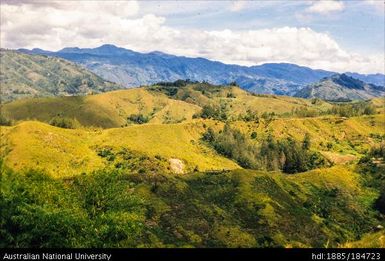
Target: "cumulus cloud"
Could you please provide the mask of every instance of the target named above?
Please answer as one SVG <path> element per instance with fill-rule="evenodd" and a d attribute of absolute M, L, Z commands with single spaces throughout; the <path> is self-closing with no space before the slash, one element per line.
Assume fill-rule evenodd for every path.
<path fill-rule="evenodd" d="M 345 6 L 343 2 L 342 1 L 334 0 L 319 0 L 313 2 L 310 7 L 308 7 L 306 11 L 312 13 L 325 14 L 333 12 L 340 11 L 344 10 Z"/>
<path fill-rule="evenodd" d="M 96 47 L 103 44 L 108 43 L 143 52 L 148 52 L 156 50 L 172 54 L 194 57 L 203 57 L 228 63 L 247 65 L 253 65 L 268 62 L 288 62 L 312 67 L 338 71 L 355 71 L 363 73 L 384 72 L 384 53 L 374 56 L 370 56 L 350 53 L 342 49 L 329 34 L 317 32 L 309 28 L 286 27 L 254 30 L 228 30 L 177 29 L 166 24 L 166 18 L 152 14 L 139 15 L 137 2 L 82 2 L 64 1 L 51 4 L 22 4 L 16 1 L 2 3 L 1 10 L 1 46 L 8 48 L 32 48 L 36 47 L 51 50 L 57 50 L 68 46 L 89 47 Z"/>

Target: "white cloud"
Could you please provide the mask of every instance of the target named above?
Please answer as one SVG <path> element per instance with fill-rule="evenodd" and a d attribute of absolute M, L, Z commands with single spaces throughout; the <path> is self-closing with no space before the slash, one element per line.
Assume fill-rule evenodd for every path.
<path fill-rule="evenodd" d="M 325 14 L 344 10 L 345 6 L 343 2 L 342 1 L 334 0 L 317 0 L 312 3 L 310 7 L 308 7 L 306 11 L 312 13 Z"/>
<path fill-rule="evenodd" d="M 317 32 L 309 28 L 286 27 L 244 31 L 228 30 L 177 29 L 166 25 L 166 18 L 152 14 L 139 15 L 137 2 L 115 2 L 111 5 L 105 2 L 62 2 L 51 4 L 13 4 L 1 3 L 1 46 L 8 48 L 32 48 L 36 47 L 51 50 L 57 50 L 68 46 L 89 47 L 96 47 L 103 44 L 108 43 L 139 51 L 146 52 L 157 50 L 172 54 L 196 57 L 203 57 L 228 63 L 252 65 L 268 62 L 288 62 L 312 67 L 338 71 L 355 71 L 363 73 L 384 72 L 384 53 L 372 56 L 349 53 L 341 48 L 329 34 Z"/>

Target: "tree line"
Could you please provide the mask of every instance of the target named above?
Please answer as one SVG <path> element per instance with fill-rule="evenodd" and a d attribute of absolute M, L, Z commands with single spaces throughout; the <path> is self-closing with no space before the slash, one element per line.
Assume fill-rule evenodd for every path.
<path fill-rule="evenodd" d="M 279 170 L 288 173 L 295 173 L 302 172 L 327 165 L 329 164 L 320 153 L 310 150 L 311 142 L 310 134 L 306 134 L 304 138 L 301 142 L 289 137 L 281 140 L 277 140 L 271 134 L 266 138 L 261 140 L 259 144 L 254 143 L 252 139 L 258 135 L 254 132 L 248 137 L 237 129 L 231 128 L 229 124 L 225 124 L 224 129 L 216 133 L 210 126 L 201 138 L 210 144 L 218 153 L 236 161 L 241 166 L 245 168 L 275 171 Z"/>

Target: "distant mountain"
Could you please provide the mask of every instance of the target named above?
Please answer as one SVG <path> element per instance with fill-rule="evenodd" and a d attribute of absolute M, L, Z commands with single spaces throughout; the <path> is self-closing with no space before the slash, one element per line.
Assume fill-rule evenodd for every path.
<path fill-rule="evenodd" d="M 380 86 L 385 86 L 385 75 L 377 73 L 378 74 L 373 74 L 365 75 L 356 73 L 346 72 L 348 73 L 344 73 L 347 75 L 365 82 L 368 83 Z"/>
<path fill-rule="evenodd" d="M 368 84 L 358 79 L 351 77 L 346 74 L 335 74 L 330 77 L 326 77 L 322 79 L 318 82 L 310 85 L 302 89 L 295 94 L 295 96 L 305 98 L 319 98 L 324 100 L 335 101 L 362 100 L 369 99 L 376 97 L 385 96 L 385 87 L 372 84 Z"/>
<path fill-rule="evenodd" d="M 226 84 L 235 81 L 244 89 L 252 92 L 259 93 L 289 95 L 293 95 L 299 90 L 311 83 L 316 82 L 323 78 L 335 74 L 335 72 L 320 70 L 314 70 L 310 68 L 286 63 L 270 63 L 251 67 L 227 64 L 202 58 L 190 58 L 182 56 L 171 55 L 160 52 L 141 53 L 107 44 L 96 48 L 65 48 L 57 52 L 51 52 L 38 49 L 27 50 L 22 48 L 20 51 L 32 54 L 41 54 L 61 57 L 80 64 L 103 78 L 120 84 L 128 88 L 138 86 L 151 84 L 162 81 L 174 81 L 180 79 L 189 79 L 195 81 L 207 81 L 214 84 Z M 364 75 L 356 74 L 356 78 L 362 77 L 365 82 L 377 84 L 381 79 L 385 79 L 385 75 Z"/>
<path fill-rule="evenodd" d="M 118 89 L 119 85 L 104 80 L 100 77 L 78 65 L 57 57 L 50 57 L 39 55 L 31 55 L 15 51 L 0 49 L 1 65 L 0 83 L 1 85 L 1 102 L 5 102 L 21 98 L 28 97 L 61 96 L 83 95 L 93 93 L 97 93 L 111 90 Z M 44 52 L 43 50 L 37 49 L 33 52 Z"/>

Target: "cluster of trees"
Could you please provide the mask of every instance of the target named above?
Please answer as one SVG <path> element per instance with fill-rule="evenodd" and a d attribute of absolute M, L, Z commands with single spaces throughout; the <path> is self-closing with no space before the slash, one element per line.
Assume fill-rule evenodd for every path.
<path fill-rule="evenodd" d="M 345 103 L 335 104 L 329 111 L 328 109 L 328 114 L 339 115 L 337 116 L 346 117 L 351 117 L 365 115 L 369 115 L 376 114 L 376 110 L 374 106 L 368 102 L 364 101 L 364 102 L 349 103 L 343 104 Z"/>
<path fill-rule="evenodd" d="M 309 117 L 315 117 L 325 115 L 336 115 L 342 117 L 352 117 L 364 115 L 369 115 L 376 114 L 376 109 L 370 102 L 364 101 L 359 102 L 339 103 L 333 104 L 332 108 L 325 111 L 321 111 L 321 110 L 304 107 L 296 108 L 292 110 L 291 114 L 286 116 Z M 319 102 L 316 98 L 311 103 L 316 104 Z"/>
<path fill-rule="evenodd" d="M 54 116 L 49 122 L 50 125 L 62 128 L 72 129 L 77 128 L 75 127 L 79 124 L 76 121 L 76 120 L 70 118 L 58 116 Z"/>
<path fill-rule="evenodd" d="M 81 175 L 68 182 L 50 177 L 43 173 L 35 171 L 30 171 L 26 173 L 14 173 L 3 168 L 0 163 L 2 181 L 0 185 L 1 192 L 0 203 L 0 247 L 117 247 L 132 247 L 137 245 L 137 241 L 142 231 L 144 219 L 144 209 L 142 200 L 130 192 L 131 183 L 121 179 L 117 172 L 97 172 L 90 175 Z"/>
<path fill-rule="evenodd" d="M 369 152 L 369 155 L 375 158 L 382 158 L 382 160 L 385 160 L 385 141 L 384 141 L 379 144 L 372 147 Z"/>
<path fill-rule="evenodd" d="M 302 172 L 326 165 L 328 163 L 321 154 L 310 150 L 311 138 L 307 133 L 301 143 L 291 138 L 288 138 L 278 141 L 271 135 L 261 141 L 259 145 L 251 140 L 257 137 L 256 133 L 252 133 L 250 139 L 238 130 L 231 128 L 229 124 L 226 124 L 221 132 L 216 133 L 212 128 L 208 128 L 206 132 L 202 135 L 203 140 L 208 142 L 219 153 L 227 157 L 235 160 L 242 167 L 251 169 L 274 170 L 280 170 L 286 173 L 293 173 Z"/>
<path fill-rule="evenodd" d="M 385 214 L 385 163 L 385 141 L 383 141 L 371 147 L 369 151 L 361 158 L 358 165 L 358 169 L 364 179 L 367 186 L 378 189 L 380 193 L 379 197 L 374 201 L 374 208 L 383 214 Z"/>
<path fill-rule="evenodd" d="M 127 119 L 128 121 L 133 122 L 138 124 L 142 124 L 147 123 L 150 119 L 150 118 L 142 114 L 132 114 L 127 117 Z"/>
<path fill-rule="evenodd" d="M 156 85 L 160 86 L 171 87 L 183 87 L 189 85 L 187 84 L 191 84 L 200 83 L 197 81 L 192 81 L 189 79 L 184 80 L 180 79 L 173 82 L 159 82 L 154 84 L 156 87 Z"/>
<path fill-rule="evenodd" d="M 292 110 L 291 114 L 293 115 L 291 116 L 301 117 L 316 117 L 324 114 L 326 114 L 318 110 L 314 109 L 309 109 L 305 107 L 300 108 L 296 108 Z M 292 115 L 288 115 L 290 116 Z"/>
<path fill-rule="evenodd" d="M 12 124 L 11 120 L 7 119 L 4 115 L 0 114 L 0 126 L 10 126 Z"/>
<path fill-rule="evenodd" d="M 240 115 L 240 117 L 239 118 L 244 121 L 249 122 L 259 122 L 259 118 L 258 113 L 257 111 L 254 111 L 250 109 L 248 109 L 244 115 Z"/>
<path fill-rule="evenodd" d="M 225 105 L 205 105 L 204 107 L 203 105 L 202 111 L 198 114 L 192 116 L 195 118 L 200 117 L 204 119 L 212 119 L 224 121 L 227 120 L 228 116 L 227 115 L 227 109 Z"/>

